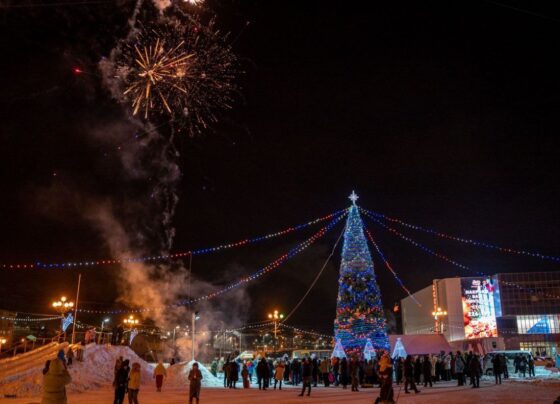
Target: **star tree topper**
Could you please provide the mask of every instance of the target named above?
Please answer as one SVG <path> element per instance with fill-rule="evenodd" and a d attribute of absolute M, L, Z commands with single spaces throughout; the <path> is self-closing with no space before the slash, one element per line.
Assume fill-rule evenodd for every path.
<path fill-rule="evenodd" d="M 357 199 L 359 199 L 359 196 L 354 192 L 356 191 L 352 191 L 351 195 L 349 197 L 350 200 L 352 201 L 353 205 L 357 205 L 356 204 Z"/>

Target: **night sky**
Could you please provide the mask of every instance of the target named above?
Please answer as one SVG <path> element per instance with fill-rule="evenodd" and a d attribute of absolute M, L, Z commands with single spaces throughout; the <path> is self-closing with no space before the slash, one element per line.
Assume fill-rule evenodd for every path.
<path fill-rule="evenodd" d="M 389 4 L 317 1 L 295 2 L 229 0 L 206 3 L 217 15 L 217 24 L 230 34 L 245 73 L 238 79 L 242 90 L 233 109 L 222 114 L 220 123 L 200 136 L 175 138 L 182 172 L 179 189 L 180 200 L 173 221 L 176 232 L 173 252 L 210 246 L 276 231 L 347 207 L 351 190 L 358 192 L 360 206 L 453 234 L 554 255 L 560 254 L 560 190 L 558 173 L 560 82 L 560 11 L 527 2 L 417 2 Z M 131 130 L 111 141 L 111 132 L 96 137 L 90 134 L 127 122 L 125 111 L 102 86 L 97 64 L 125 34 L 134 1 L 119 1 L 95 4 L 49 7 L 1 8 L 0 178 L 2 182 L 0 264 L 106 258 L 110 254 L 100 234 L 83 215 L 89 200 L 104 201 L 123 207 L 148 203 L 153 179 L 131 181 L 123 172 L 119 154 L 137 140 Z M 244 321 L 258 321 L 275 306 L 288 313 L 300 299 L 323 264 L 343 227 L 341 223 L 314 247 L 248 288 Z M 74 290 L 77 271 L 0 271 L 0 309 L 45 313 L 52 298 Z M 257 270 L 312 233 L 309 229 L 284 238 L 193 260 L 193 271 L 198 277 L 219 285 Z M 413 291 L 429 285 L 434 277 L 472 275 L 424 253 L 363 218 L 406 285 Z M 557 270 L 555 265 L 536 259 L 502 255 L 437 239 L 404 229 L 404 233 L 459 261 L 485 273 Z M 290 324 L 331 332 L 335 311 L 340 246 L 323 275 Z M 117 267 L 84 269 L 83 306 L 111 310 L 118 295 Z M 379 282 L 387 308 L 406 295 L 374 255 Z M 30 4 L 26 1 L 1 1 L 1 5 Z M 85 72 L 77 76 L 71 71 L 76 65 Z"/>

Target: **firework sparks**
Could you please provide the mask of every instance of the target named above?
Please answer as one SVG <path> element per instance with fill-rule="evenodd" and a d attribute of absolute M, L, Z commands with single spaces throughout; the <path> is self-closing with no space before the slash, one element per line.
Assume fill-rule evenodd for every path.
<path fill-rule="evenodd" d="M 129 93 L 132 97 L 133 116 L 142 108 L 144 109 L 144 117 L 148 119 L 148 114 L 151 106 L 155 104 L 152 99 L 154 91 L 156 92 L 167 112 L 171 115 L 172 111 L 168 99 L 168 95 L 170 91 L 178 90 L 187 95 L 187 89 L 183 82 L 183 80 L 186 75 L 188 59 L 194 56 L 194 54 L 189 54 L 179 51 L 184 42 L 179 43 L 176 47 L 168 51 L 166 51 L 163 43 L 157 38 L 154 46 L 144 46 L 141 50 L 135 45 L 137 70 L 134 74 L 131 85 L 123 92 L 126 97 Z"/>
<path fill-rule="evenodd" d="M 214 29 L 214 23 L 204 25 L 195 20 L 181 21 L 169 18 L 165 23 L 140 29 L 135 37 L 128 40 L 124 45 L 121 53 L 115 62 L 116 66 L 115 75 L 121 88 L 122 99 L 130 103 L 132 114 L 140 116 L 145 120 L 156 121 L 160 119 L 171 120 L 176 128 L 186 130 L 192 135 L 197 134 L 217 120 L 221 110 L 230 108 L 237 88 L 235 81 L 239 71 L 237 60 L 224 36 Z"/>

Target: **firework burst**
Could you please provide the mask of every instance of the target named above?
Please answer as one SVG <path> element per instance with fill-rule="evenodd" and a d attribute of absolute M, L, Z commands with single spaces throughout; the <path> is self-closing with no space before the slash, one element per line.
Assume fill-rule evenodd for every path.
<path fill-rule="evenodd" d="M 191 19 L 184 21 L 167 18 L 164 23 L 140 28 L 135 36 L 124 43 L 121 53 L 115 61 L 117 79 L 122 100 L 130 104 L 132 114 L 149 121 L 170 120 L 178 130 L 185 130 L 193 136 L 218 120 L 220 111 L 230 108 L 237 90 L 236 79 L 239 72 L 237 59 L 227 42 L 227 36 L 222 36 L 214 27 L 213 21 L 205 25 Z"/>

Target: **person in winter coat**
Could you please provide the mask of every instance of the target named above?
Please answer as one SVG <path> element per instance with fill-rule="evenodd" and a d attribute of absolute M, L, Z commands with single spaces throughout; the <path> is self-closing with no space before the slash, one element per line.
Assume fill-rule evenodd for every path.
<path fill-rule="evenodd" d="M 358 390 L 359 380 L 359 365 L 357 359 L 353 357 L 350 362 L 349 369 L 352 391 L 360 391 Z"/>
<path fill-rule="evenodd" d="M 84 358 L 84 353 L 85 343 L 86 342 L 82 341 L 78 344 L 77 348 L 76 357 L 77 361 L 82 362 L 83 362 Z"/>
<path fill-rule="evenodd" d="M 128 360 L 124 360 L 121 365 L 119 370 L 117 371 L 115 379 L 113 384 L 115 388 L 114 404 L 123 404 L 125 395 L 127 390 L 129 373 L 130 369 Z"/>
<path fill-rule="evenodd" d="M 476 354 L 474 354 L 468 365 L 471 381 L 473 388 L 479 388 L 480 378 L 481 373 L 482 371 L 480 363 L 479 356 Z"/>
<path fill-rule="evenodd" d="M 196 399 L 196 403 L 198 404 L 199 402 L 201 387 L 201 381 L 203 377 L 201 372 L 199 369 L 199 365 L 195 362 L 192 366 L 191 370 L 190 370 L 188 375 L 189 385 L 189 404 L 192 404 L 194 398 Z"/>
<path fill-rule="evenodd" d="M 330 368 L 330 364 L 328 359 L 323 359 L 320 363 L 319 367 L 320 369 L 321 376 L 325 387 L 329 387 L 330 383 L 329 376 Z"/>
<path fill-rule="evenodd" d="M 238 382 L 239 376 L 239 367 L 238 363 L 234 360 L 234 361 L 230 362 L 229 375 L 229 388 L 233 388 L 236 389 L 236 383 Z"/>
<path fill-rule="evenodd" d="M 463 386 L 464 384 L 464 374 L 465 366 L 466 366 L 464 358 L 458 350 L 455 359 L 455 373 L 457 378 L 458 384 L 458 386 Z"/>
<path fill-rule="evenodd" d="M 428 386 L 432 387 L 431 368 L 431 362 L 428 355 L 425 355 L 422 364 L 422 369 L 424 380 L 424 387 Z"/>
<path fill-rule="evenodd" d="M 503 375 L 504 379 L 508 379 L 509 377 L 508 365 L 509 361 L 505 354 L 501 354 L 503 355 L 500 355 L 501 359 L 501 367 L 503 371 Z"/>
<path fill-rule="evenodd" d="M 72 347 L 69 347 L 66 354 L 67 361 L 67 365 L 69 368 L 72 364 L 74 356 L 74 353 Z"/>
<path fill-rule="evenodd" d="M 317 387 L 317 385 L 319 374 L 319 362 L 317 358 L 315 357 L 311 360 L 312 370 L 312 375 L 313 387 Z"/>
<path fill-rule="evenodd" d="M 299 396 L 303 396 L 305 391 L 306 387 L 308 388 L 308 392 L 307 396 L 310 396 L 311 390 L 312 367 L 311 361 L 307 358 L 306 357 L 303 361 L 302 366 L 302 377 L 303 383 L 302 390 Z"/>
<path fill-rule="evenodd" d="M 154 368 L 153 375 L 156 381 L 156 387 L 158 392 L 161 392 L 162 387 L 164 378 L 165 377 L 167 376 L 166 368 L 164 366 L 162 361 L 161 360 L 157 363 L 159 364 Z"/>
<path fill-rule="evenodd" d="M 528 358 L 528 367 L 529 377 L 535 377 L 535 369 L 534 360 L 532 356 Z"/>
<path fill-rule="evenodd" d="M 518 364 L 519 371 L 522 377 L 524 378 L 526 377 L 527 365 L 527 360 L 524 354 L 521 357 L 520 355 L 519 366 Z"/>
<path fill-rule="evenodd" d="M 331 366 L 333 371 L 334 381 L 334 385 L 337 386 L 339 385 L 339 375 L 340 361 L 338 357 L 333 357 L 332 359 Z"/>
<path fill-rule="evenodd" d="M 405 387 L 405 393 L 409 395 L 408 387 L 415 391 L 415 393 L 420 393 L 416 386 L 414 377 L 415 369 L 415 363 L 411 355 L 407 355 L 404 364 Z"/>
<path fill-rule="evenodd" d="M 493 366 L 493 371 L 495 378 L 495 384 L 501 384 L 502 382 L 502 370 L 501 365 L 502 367 L 502 362 L 499 354 L 496 355 L 495 354 L 491 361 Z"/>
<path fill-rule="evenodd" d="M 276 366 L 274 374 L 274 390 L 276 390 L 277 383 L 279 383 L 279 390 L 283 389 L 282 388 L 282 382 L 284 377 L 285 367 L 283 361 L 279 361 Z"/>
<path fill-rule="evenodd" d="M 226 360 L 226 361 L 223 366 L 224 386 L 229 388 L 231 383 L 231 378 L 230 376 L 231 364 L 229 356 Z"/>
<path fill-rule="evenodd" d="M 133 363 L 129 374 L 128 381 L 128 396 L 129 404 L 138 404 L 138 397 L 141 381 L 141 367 L 138 362 Z"/>
<path fill-rule="evenodd" d="M 343 385 L 343 389 L 346 389 L 348 384 L 348 363 L 346 358 L 345 357 L 340 361 L 339 376 L 339 383 Z"/>
<path fill-rule="evenodd" d="M 250 387 L 250 383 L 249 372 L 247 364 L 244 364 L 242 369 L 241 374 L 243 382 L 243 388 L 245 388 L 245 389 Z"/>
<path fill-rule="evenodd" d="M 214 359 L 211 364 L 210 369 L 211 374 L 215 377 L 217 377 L 218 361 L 217 359 Z"/>
<path fill-rule="evenodd" d="M 66 368 L 65 364 L 60 359 L 53 359 L 48 362 L 43 372 L 43 392 L 41 404 L 66 404 L 67 402 L 66 391 L 65 386 L 71 382 L 71 377 Z"/>
<path fill-rule="evenodd" d="M 451 366 L 452 354 L 450 351 L 449 355 L 445 355 L 443 359 L 443 364 L 442 364 L 444 380 L 447 381 L 451 380 Z"/>
<path fill-rule="evenodd" d="M 266 390 L 268 383 L 269 376 L 268 372 L 268 365 L 264 357 L 259 362 L 256 369 L 257 377 L 257 381 L 259 386 L 259 390 Z"/>
<path fill-rule="evenodd" d="M 298 385 L 301 380 L 301 372 L 302 368 L 301 367 L 301 363 L 297 360 L 299 359 L 294 359 L 292 362 L 291 368 L 292 372 L 292 382 L 294 386 L 298 386 Z"/>
<path fill-rule="evenodd" d="M 419 355 L 413 363 L 414 370 L 413 371 L 413 375 L 415 383 L 418 384 L 420 383 L 420 379 L 422 372 L 422 366 L 420 357 Z"/>
<path fill-rule="evenodd" d="M 396 384 L 398 385 L 403 382 L 404 366 L 404 359 L 401 357 L 400 356 L 397 360 L 396 365 Z"/>

